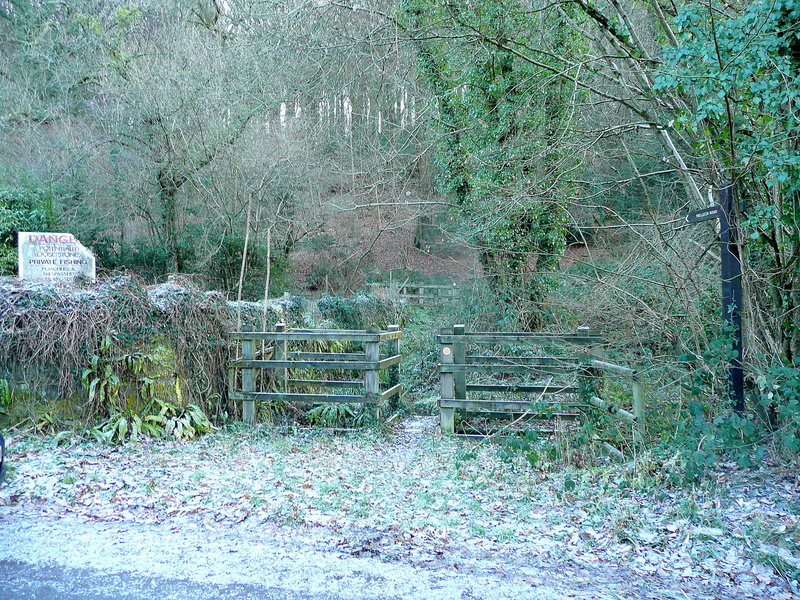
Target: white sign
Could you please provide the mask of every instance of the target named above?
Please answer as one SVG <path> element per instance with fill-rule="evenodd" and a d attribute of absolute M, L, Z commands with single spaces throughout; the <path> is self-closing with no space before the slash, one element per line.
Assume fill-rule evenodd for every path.
<path fill-rule="evenodd" d="M 19 275 L 21 279 L 50 281 L 64 281 L 71 282 L 77 277 L 84 277 L 94 280 L 96 276 L 95 258 L 90 251 L 86 248 L 70 233 L 18 232 L 18 257 Z"/>

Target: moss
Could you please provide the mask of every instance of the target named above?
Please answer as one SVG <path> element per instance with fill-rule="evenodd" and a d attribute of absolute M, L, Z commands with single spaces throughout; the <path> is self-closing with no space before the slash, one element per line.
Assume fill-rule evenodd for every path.
<path fill-rule="evenodd" d="M 0 351 L 0 377 L 7 379 L 11 388 L 22 393 L 11 409 L 16 419 L 33 418 L 42 408 L 64 420 L 77 418 L 88 420 L 108 413 L 106 391 L 123 409 L 139 407 L 155 396 L 174 404 L 196 404 L 206 411 L 219 409 L 225 401 L 228 352 L 226 333 L 233 323 L 232 312 L 221 296 L 202 292 L 186 282 L 172 283 L 148 288 L 131 276 L 115 276 L 84 287 L 60 287 L 0 277 Z M 99 398 L 89 398 L 89 386 L 94 379 L 96 389 L 107 378 L 111 378 Z"/>

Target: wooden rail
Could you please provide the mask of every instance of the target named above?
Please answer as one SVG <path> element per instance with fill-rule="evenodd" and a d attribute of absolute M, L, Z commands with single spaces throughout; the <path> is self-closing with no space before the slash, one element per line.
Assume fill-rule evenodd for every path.
<path fill-rule="evenodd" d="M 495 397 L 487 400 L 489 394 L 504 393 L 534 396 L 540 401 L 601 409 L 631 424 L 634 442 L 641 442 L 644 438 L 644 387 L 634 369 L 585 358 L 585 348 L 604 342 L 600 336 L 585 328 L 567 334 L 484 332 L 467 333 L 463 325 L 457 325 L 452 328 L 442 329 L 438 338 L 440 345 L 440 375 L 441 395 L 439 403 L 441 429 L 445 433 L 454 434 L 455 411 L 459 409 L 464 417 L 468 412 L 501 413 L 530 411 L 532 406 L 531 398 L 519 397 L 513 400 Z M 597 397 L 595 380 L 600 370 L 630 378 L 633 391 L 633 410 L 629 412 Z M 560 347 L 570 346 L 584 350 L 583 356 L 513 356 L 486 354 L 486 346 L 501 351 L 503 347 L 511 345 L 521 346 Z M 490 382 L 472 382 L 468 376 L 472 374 L 494 374 L 500 378 Z M 531 376 L 535 381 L 512 381 L 523 375 Z M 564 396 L 572 397 L 565 403 Z M 474 349 L 480 353 L 469 354 Z"/>
<path fill-rule="evenodd" d="M 602 371 L 610 372 L 615 375 L 630 379 L 632 398 L 632 412 L 628 412 L 612 403 L 604 401 L 593 394 L 589 396 L 588 401 L 592 406 L 607 411 L 612 415 L 631 424 L 632 428 L 632 437 L 635 444 L 643 444 L 645 439 L 645 387 L 638 370 L 597 360 L 591 360 L 589 363 L 592 368 Z"/>
<path fill-rule="evenodd" d="M 398 284 L 391 282 L 376 282 L 369 284 L 373 294 L 378 294 L 382 291 L 387 292 L 392 296 L 408 302 L 422 305 L 427 304 L 438 304 L 452 301 L 460 298 L 460 291 L 458 285 L 455 283 L 448 285 L 422 284 L 407 284 L 409 283 Z"/>
<path fill-rule="evenodd" d="M 378 419 L 381 405 L 388 399 L 402 391 L 402 386 L 399 382 L 399 365 L 402 359 L 399 350 L 399 343 L 402 333 L 397 325 L 389 326 L 385 332 L 373 327 L 363 330 L 340 330 L 286 329 L 284 324 L 277 324 L 274 332 L 260 332 L 244 331 L 231 333 L 230 338 L 240 346 L 238 357 L 229 363 L 229 395 L 231 399 L 242 402 L 243 421 L 251 424 L 255 422 L 255 401 L 362 403 L 371 407 Z M 321 342 L 349 342 L 362 347 L 362 352 L 326 352 L 291 348 L 299 344 L 309 345 Z M 295 378 L 293 372 L 308 370 L 330 372 L 360 373 L 359 379 Z M 270 391 L 256 390 L 256 372 L 272 375 L 261 379 L 270 381 Z M 261 358 L 256 358 L 257 342 L 271 344 Z M 349 390 L 356 393 L 317 393 L 319 389 Z M 380 383 L 380 372 L 387 370 L 387 384 Z M 298 388 L 306 390 L 297 393 Z"/>

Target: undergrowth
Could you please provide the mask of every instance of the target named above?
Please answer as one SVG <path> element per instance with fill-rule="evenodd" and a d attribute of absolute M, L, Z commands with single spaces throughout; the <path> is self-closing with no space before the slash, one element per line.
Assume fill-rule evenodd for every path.
<path fill-rule="evenodd" d="M 43 284 L 19 285 L 8 279 L 0 283 L 0 293 L 5 301 L 0 309 L 0 326 L 10 334 L 0 336 L 0 372 L 10 388 L 5 404 L 5 422 L 39 424 L 46 415 L 64 425 L 80 421 L 86 423 L 96 417 L 108 416 L 108 401 L 119 395 L 135 396 L 147 387 L 149 377 L 171 387 L 178 381 L 182 396 L 178 402 L 174 391 L 162 398 L 182 405 L 195 403 L 203 412 L 214 415 L 228 408 L 224 405 L 228 351 L 225 332 L 230 329 L 231 313 L 223 298 L 201 292 L 188 281 L 149 289 L 134 277 L 122 275 L 108 278 L 96 285 L 63 289 Z M 160 373 L 156 376 L 148 370 L 157 362 Z M 153 352 L 161 355 L 154 361 Z"/>
<path fill-rule="evenodd" d="M 33 430 L 45 433 L 100 423 L 97 436 L 117 441 L 132 436 L 171 433 L 183 436 L 207 427 L 199 415 L 218 425 L 238 419 L 239 407 L 227 399 L 226 365 L 230 355 L 225 333 L 234 327 L 232 310 L 219 295 L 203 293 L 186 280 L 159 287 L 156 293 L 131 276 L 114 276 L 94 286 L 63 291 L 42 284 L 21 286 L 4 280 L 0 291 L 7 300 L 0 312 L 0 326 L 14 334 L 0 336 L 0 419 L 7 424 L 26 422 Z M 614 343 L 602 349 L 602 358 L 630 365 L 646 359 L 643 368 L 648 383 L 648 446 L 668 485 L 690 485 L 700 481 L 721 461 L 732 461 L 744 468 L 757 465 L 768 456 L 794 461 L 800 445 L 800 366 L 760 360 L 763 367 L 751 377 L 747 413 L 737 414 L 720 401 L 720 383 L 730 349 L 726 339 L 719 339 L 700 354 L 661 358 L 643 357 Z M 467 330 L 502 330 L 504 316 L 493 310 L 482 287 L 464 291 L 460 300 L 436 306 L 400 306 L 364 294 L 350 298 L 324 297 L 317 305 L 325 325 L 352 328 L 395 323 L 403 326 L 401 382 L 406 394 L 383 418 L 396 414 L 436 414 L 439 385 L 437 336 L 441 328 L 464 322 Z M 533 469 L 545 464 L 576 466 L 610 460 L 603 445 L 619 449 L 630 459 L 643 451 L 630 443 L 630 430 L 599 411 L 587 411 L 579 424 L 545 436 L 533 424 L 495 436 L 505 457 L 518 456 Z M 345 428 L 366 425 L 370 416 L 357 405 L 262 403 L 257 411 L 260 422 Z M 619 406 L 630 406 L 630 388 L 605 380 L 601 397 Z M 531 402 L 530 414 L 550 418 L 560 407 Z M 319 351 L 349 352 L 349 348 L 323 346 Z M 303 312 L 299 317 L 305 326 L 314 325 Z M 525 354 L 525 349 L 509 348 L 503 352 Z M 288 307 L 286 317 L 302 309 Z M 261 309 L 253 313 L 261 326 Z M 183 421 L 185 427 L 166 426 Z M 310 381 L 319 374 L 305 373 Z"/>

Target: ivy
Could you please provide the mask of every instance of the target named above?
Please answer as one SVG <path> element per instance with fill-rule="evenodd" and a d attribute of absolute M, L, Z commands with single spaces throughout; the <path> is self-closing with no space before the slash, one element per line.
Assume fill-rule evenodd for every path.
<path fill-rule="evenodd" d="M 558 79 L 514 55 L 510 44 L 544 45 L 562 55 L 579 51 L 583 42 L 553 21 L 545 23 L 542 16 L 525 10 L 524 4 L 511 0 L 496 0 L 471 4 L 450 3 L 445 5 L 429 0 L 407 0 L 401 4 L 401 21 L 414 38 L 419 60 L 419 70 L 435 98 L 440 111 L 435 126 L 440 134 L 436 162 L 441 190 L 451 198 L 471 230 L 473 240 L 479 246 L 484 269 L 499 300 L 520 315 L 517 325 L 530 328 L 538 325 L 538 306 L 555 280 L 549 276 L 565 249 L 566 213 L 563 200 L 570 195 L 570 186 L 560 180 L 560 173 L 574 166 L 558 136 L 569 118 L 567 108 L 574 92 Z M 537 31 L 553 31 L 544 42 Z"/>

